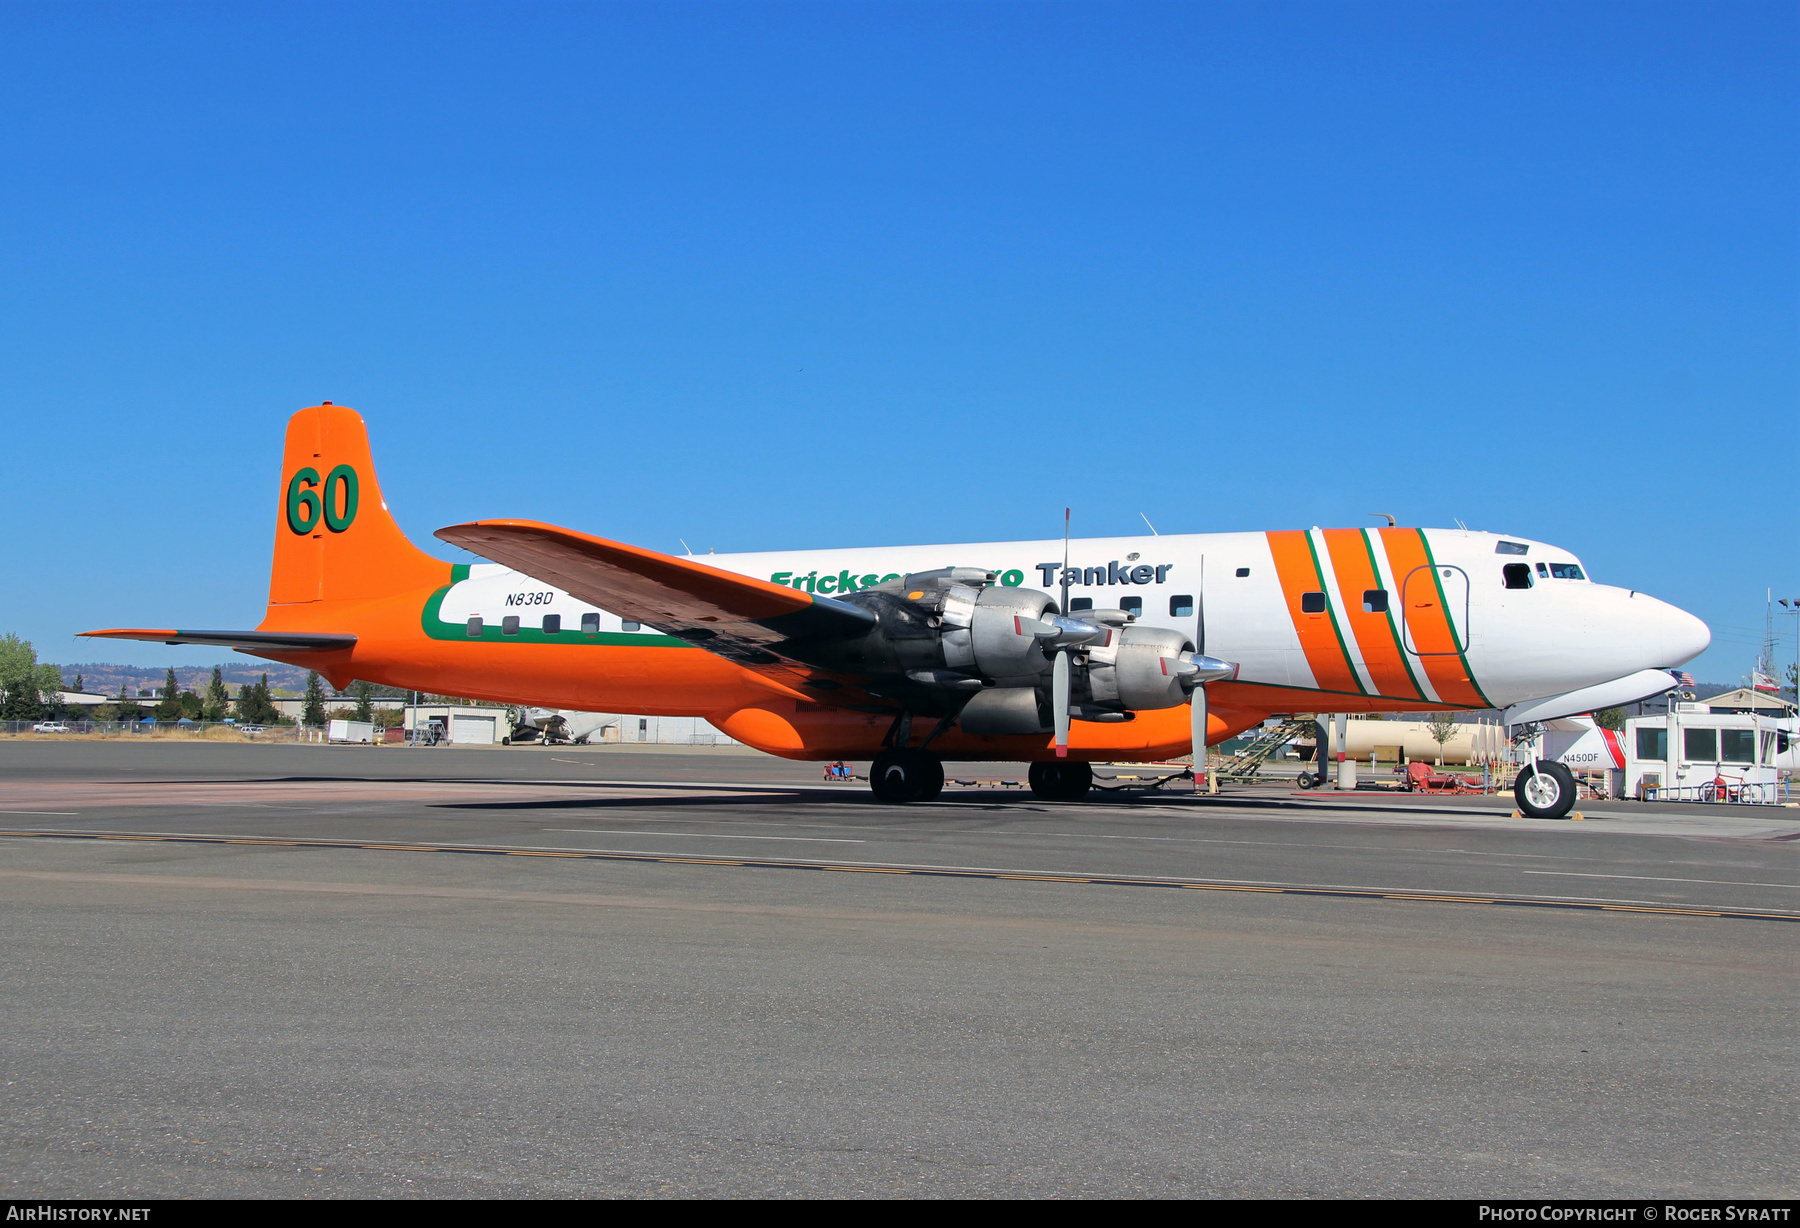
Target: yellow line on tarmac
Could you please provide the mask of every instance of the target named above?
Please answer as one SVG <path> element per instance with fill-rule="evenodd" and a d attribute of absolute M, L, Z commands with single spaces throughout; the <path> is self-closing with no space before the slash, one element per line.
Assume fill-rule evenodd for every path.
<path fill-rule="evenodd" d="M 59 831 L 0 831 L 0 837 L 76 840 L 102 840 L 225 845 L 261 845 L 303 849 L 348 849 L 365 851 L 431 852 L 494 856 L 528 856 L 624 863 L 887 874 L 916 877 L 1288 895 L 1354 900 L 1481 905 L 1800 923 L 1800 913 L 1764 912 L 1746 909 L 1706 909 L 1534 898 L 1397 892 L 1363 889 L 1197 882 L 1168 879 L 1037 874 L 979 869 L 868 866 L 842 863 L 699 858 L 642 853 L 523 849 L 490 846 L 369 844 L 355 841 L 251 839 L 219 836 L 179 836 Z"/>

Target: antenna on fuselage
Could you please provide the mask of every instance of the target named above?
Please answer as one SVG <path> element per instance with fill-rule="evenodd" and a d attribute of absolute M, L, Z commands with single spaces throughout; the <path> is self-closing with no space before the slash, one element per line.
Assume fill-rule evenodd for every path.
<path fill-rule="evenodd" d="M 678 541 L 680 541 L 684 548 L 688 557 L 693 557 L 693 552 L 684 539 L 678 537 Z"/>
<path fill-rule="evenodd" d="M 1150 529 L 1153 535 L 1159 535 L 1153 524 L 1148 519 L 1146 514 L 1140 511 L 1140 515 L 1146 524 Z"/>
<path fill-rule="evenodd" d="M 1367 516 L 1372 517 L 1385 517 L 1388 523 L 1388 527 L 1396 527 L 1397 523 L 1396 517 L 1390 513 L 1368 513 Z"/>

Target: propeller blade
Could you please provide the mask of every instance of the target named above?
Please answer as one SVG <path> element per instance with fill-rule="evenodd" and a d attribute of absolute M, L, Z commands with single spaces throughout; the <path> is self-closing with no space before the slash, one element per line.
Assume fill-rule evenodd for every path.
<path fill-rule="evenodd" d="M 1070 731 L 1071 675 L 1070 653 L 1065 650 L 1057 653 L 1054 660 L 1052 694 L 1055 750 L 1058 758 L 1066 758 Z"/>
<path fill-rule="evenodd" d="M 1206 770 L 1206 749 L 1208 708 L 1205 685 L 1197 685 L 1192 693 L 1190 715 L 1195 787 L 1196 792 L 1200 791 L 1203 775 Z"/>

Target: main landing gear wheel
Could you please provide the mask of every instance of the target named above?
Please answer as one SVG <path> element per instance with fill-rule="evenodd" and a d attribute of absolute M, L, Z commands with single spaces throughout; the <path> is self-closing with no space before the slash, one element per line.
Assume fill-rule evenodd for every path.
<path fill-rule="evenodd" d="M 1515 797 L 1522 812 L 1529 818 L 1562 819 L 1572 810 L 1576 797 L 1576 784 L 1570 769 L 1558 762 L 1539 760 L 1535 766 L 1528 765 L 1522 769 L 1515 783 Z"/>
<path fill-rule="evenodd" d="M 1092 767 L 1087 762 L 1032 762 L 1028 772 L 1028 780 L 1033 793 L 1039 799 L 1051 801 L 1077 801 L 1083 799 L 1091 788 L 1093 778 Z"/>
<path fill-rule="evenodd" d="M 878 801 L 889 804 L 932 801 L 941 795 L 945 781 L 942 763 L 934 756 L 918 750 L 886 750 L 874 758 L 869 775 L 871 789 Z"/>

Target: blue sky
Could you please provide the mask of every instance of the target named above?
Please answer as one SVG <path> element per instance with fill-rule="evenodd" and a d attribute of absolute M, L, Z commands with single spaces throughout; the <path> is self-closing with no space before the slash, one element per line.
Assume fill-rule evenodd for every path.
<path fill-rule="evenodd" d="M 1145 512 L 1163 532 L 1368 524 L 1367 512 L 1530 535 L 1569 546 L 1599 579 L 1649 590 L 1707 618 L 1716 643 L 1694 672 L 1728 682 L 1750 668 L 1767 586 L 1800 598 L 1800 19 L 1793 4 L 1455 4 L 0 5 L 0 372 L 6 387 L 10 530 L 1 541 L 0 627 L 33 638 L 45 660 L 201 661 L 206 651 L 78 642 L 72 632 L 105 625 L 254 626 L 262 613 L 286 416 L 327 398 L 369 419 L 385 493 L 409 534 L 480 516 L 533 516 L 662 549 L 728 550 L 1053 536 L 1069 503 L 1079 534 L 1132 533 Z"/>

